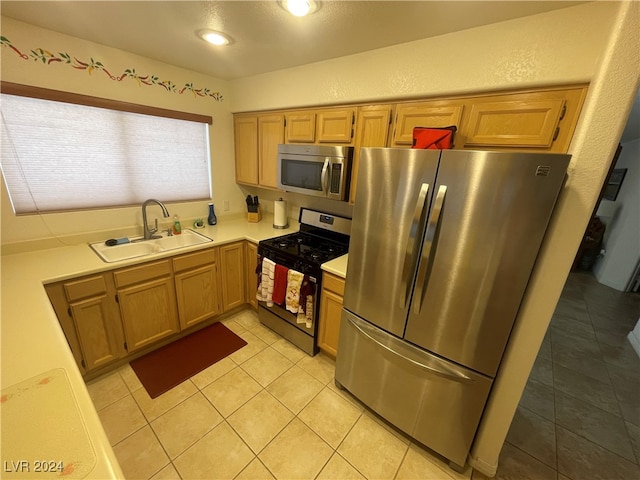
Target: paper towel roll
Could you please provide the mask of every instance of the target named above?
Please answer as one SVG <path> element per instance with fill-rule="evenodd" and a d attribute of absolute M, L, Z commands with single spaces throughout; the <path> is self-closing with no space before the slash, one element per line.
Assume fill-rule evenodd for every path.
<path fill-rule="evenodd" d="M 287 202 L 281 198 L 274 202 L 274 216 L 273 227 L 279 229 L 289 228 L 288 227 L 287 206 Z"/>

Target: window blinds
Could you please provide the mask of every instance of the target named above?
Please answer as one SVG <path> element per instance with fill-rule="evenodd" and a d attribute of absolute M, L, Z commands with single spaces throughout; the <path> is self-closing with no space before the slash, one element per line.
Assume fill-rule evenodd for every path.
<path fill-rule="evenodd" d="M 211 199 L 211 188 L 208 125 L 203 123 L 12 95 L 2 94 L 0 100 L 2 119 L 1 167 L 14 210 L 17 214 L 120 206 L 141 204 L 147 198 L 157 198 L 166 202 Z"/>

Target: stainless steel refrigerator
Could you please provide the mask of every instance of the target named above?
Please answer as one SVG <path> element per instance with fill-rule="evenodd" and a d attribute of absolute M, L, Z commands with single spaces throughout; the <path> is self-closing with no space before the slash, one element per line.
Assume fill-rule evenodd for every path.
<path fill-rule="evenodd" d="M 477 151 L 362 148 L 356 201 L 354 206 L 344 300 L 335 376 L 338 383 L 392 424 L 445 457 L 454 468 L 463 468 L 498 368 L 569 163 L 570 155 Z"/>

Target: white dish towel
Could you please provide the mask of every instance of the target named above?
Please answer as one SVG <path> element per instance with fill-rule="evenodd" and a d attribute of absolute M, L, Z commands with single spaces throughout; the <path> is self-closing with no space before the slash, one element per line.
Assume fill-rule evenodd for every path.
<path fill-rule="evenodd" d="M 256 295 L 257 300 L 266 302 L 268 306 L 273 306 L 273 291 L 274 281 L 275 263 L 267 258 L 263 258 L 262 263 L 261 282 Z"/>
<path fill-rule="evenodd" d="M 286 298 L 286 309 L 291 312 L 297 315 L 299 308 L 300 291 L 304 275 L 301 273 L 291 269 L 288 272 Z"/>

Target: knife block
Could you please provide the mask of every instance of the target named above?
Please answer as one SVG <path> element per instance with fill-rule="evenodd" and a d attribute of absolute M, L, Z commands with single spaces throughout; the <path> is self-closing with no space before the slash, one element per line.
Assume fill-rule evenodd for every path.
<path fill-rule="evenodd" d="M 261 209 L 259 205 L 256 212 L 248 212 L 247 214 L 247 218 L 248 222 L 253 223 L 258 223 L 262 218 Z"/>

